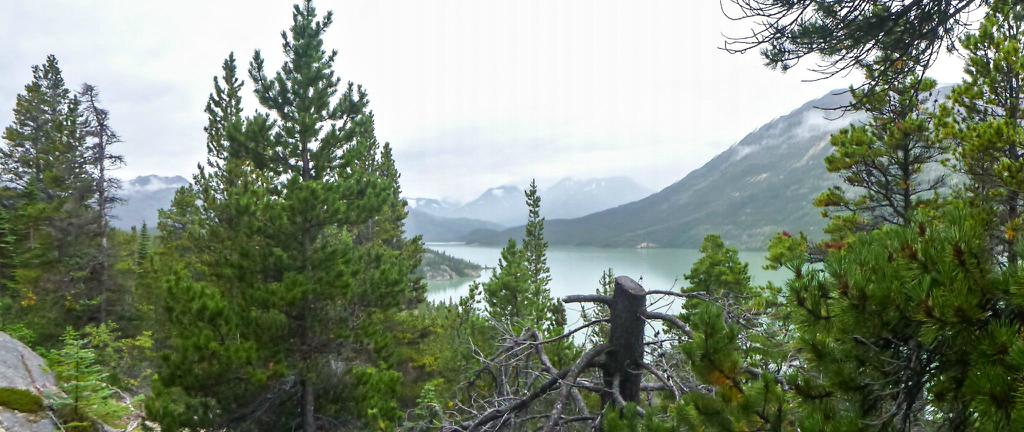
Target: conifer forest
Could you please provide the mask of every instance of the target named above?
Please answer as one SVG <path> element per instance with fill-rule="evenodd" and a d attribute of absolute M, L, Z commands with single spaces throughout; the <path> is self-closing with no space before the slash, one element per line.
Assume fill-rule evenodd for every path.
<path fill-rule="evenodd" d="M 648 432 L 691 431 L 1024 431 L 1024 3 L 1014 0 L 722 0 L 720 10 L 746 30 L 721 36 L 718 48 L 731 56 L 753 57 L 771 72 L 854 79 L 828 117 L 854 119 L 828 133 L 823 152 L 806 163 L 832 179 L 825 186 L 810 182 L 811 198 L 788 205 L 820 215 L 820 226 L 786 225 L 765 232 L 759 262 L 750 263 L 735 242 L 739 234 L 701 228 L 695 262 L 677 267 L 678 283 L 667 286 L 607 267 L 568 294 L 553 291 L 555 247 L 630 245 L 630 249 L 656 249 L 672 219 L 700 211 L 670 212 L 662 219 L 624 202 L 601 214 L 627 213 L 619 219 L 544 217 L 556 200 L 535 180 L 509 198 L 521 223 L 498 225 L 467 213 L 427 217 L 423 206 L 406 198 L 402 146 L 379 132 L 372 89 L 348 80 L 346 46 L 335 46 L 324 37 L 353 21 L 327 0 L 274 5 L 291 20 L 289 28 L 259 28 L 281 41 L 251 53 L 225 52 L 221 65 L 191 64 L 209 73 L 204 126 L 205 156 L 191 162 L 191 176 L 148 223 L 121 225 L 116 211 L 127 200 L 120 170 L 133 161 L 122 152 L 138 143 L 120 136 L 123 114 L 106 103 L 113 88 L 71 81 L 62 68 L 81 69 L 53 54 L 21 66 L 31 79 L 19 85 L 0 146 L 0 431 L 109 432 L 113 431 Z M 501 256 L 492 264 L 437 251 L 453 240 L 465 243 L 492 241 Z M 467 280 L 466 294 L 444 298 L 429 296 L 433 279 Z M 943 56 L 957 60 L 961 80 L 945 84 L 928 74 Z M 629 224 L 646 226 L 614 238 L 597 237 Z M 761 281 L 758 271 L 772 271 L 779 281 Z M 777 198 L 763 196 L 745 205 L 761 206 Z"/>

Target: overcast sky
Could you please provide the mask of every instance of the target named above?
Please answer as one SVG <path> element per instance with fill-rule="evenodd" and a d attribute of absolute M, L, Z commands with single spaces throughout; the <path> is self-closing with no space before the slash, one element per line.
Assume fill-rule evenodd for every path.
<path fill-rule="evenodd" d="M 749 24 L 732 22 L 723 17 L 717 0 L 649 0 L 627 1 L 565 0 L 454 1 L 320 0 L 317 7 L 335 11 L 335 23 L 328 33 L 326 46 L 340 50 L 337 68 L 342 78 L 364 85 L 370 96 L 379 138 L 393 143 L 407 196 L 444 197 L 465 200 L 494 185 L 524 183 L 535 177 L 543 186 L 565 176 L 588 177 L 627 175 L 652 188 L 661 188 L 684 176 L 761 124 L 831 90 L 855 83 L 857 75 L 816 82 L 802 82 L 816 76 L 802 69 L 784 74 L 764 68 L 757 54 L 731 55 L 720 50 L 724 34 L 741 34 Z M 190 175 L 204 155 L 204 104 L 223 57 L 234 50 L 244 71 L 254 49 L 262 49 L 272 67 L 280 64 L 280 32 L 290 24 L 291 2 L 283 0 L 203 0 L 153 1 L 131 0 L 7 0 L 0 3 L 0 39 L 5 42 L 0 61 L 0 124 L 9 124 L 15 97 L 30 78 L 30 67 L 52 52 L 60 60 L 67 82 L 76 87 L 83 81 L 97 84 L 125 142 L 118 150 L 126 156 L 127 166 L 118 172 L 123 179 L 145 174 Z M 960 64 L 948 58 L 931 73 L 943 83 L 959 80 Z M 247 91 L 246 108 L 253 109 L 255 102 Z"/>

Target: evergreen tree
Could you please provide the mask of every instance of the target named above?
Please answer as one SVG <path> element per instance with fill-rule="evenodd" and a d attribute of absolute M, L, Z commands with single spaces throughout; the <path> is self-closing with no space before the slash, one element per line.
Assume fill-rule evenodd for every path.
<path fill-rule="evenodd" d="M 807 268 L 788 283 L 787 302 L 792 324 L 798 333 L 794 348 L 801 354 L 801 370 L 791 375 L 791 387 L 800 398 L 799 430 L 874 430 L 897 431 L 938 430 L 1011 430 L 1021 427 L 1019 404 L 1012 403 L 1021 390 L 1019 381 L 1024 365 L 1018 356 L 1021 345 L 1019 324 L 1005 318 L 1018 315 L 1019 302 L 1011 288 L 1019 270 L 1002 271 L 984 235 L 993 221 L 984 214 L 955 201 L 933 217 L 916 216 L 912 227 L 891 227 L 861 236 L 846 249 L 829 254 L 823 266 Z"/>
<path fill-rule="evenodd" d="M 529 272 L 525 255 L 514 239 L 509 239 L 505 246 L 501 251 L 497 266 L 487 281 L 481 285 L 480 290 L 486 309 L 487 315 L 497 323 L 517 335 L 525 328 L 537 324 L 541 318 L 528 313 L 531 309 L 536 310 L 536 301 L 531 301 L 529 289 Z"/>
<path fill-rule="evenodd" d="M 134 263 L 137 268 L 142 268 L 149 254 L 151 239 L 147 225 L 144 221 L 139 231 L 134 258 Z"/>
<path fill-rule="evenodd" d="M 91 423 L 96 420 L 112 424 L 119 421 L 129 410 L 115 400 L 115 391 L 107 382 L 108 374 L 98 360 L 95 350 L 89 347 L 87 341 L 77 332 L 69 328 L 61 338 L 61 347 L 50 354 L 49 365 L 57 376 L 63 394 L 57 397 L 54 404 L 68 423 L 69 428 L 76 427 L 72 430 L 93 430 Z"/>
<path fill-rule="evenodd" d="M 100 91 L 93 85 L 87 83 L 83 84 L 77 96 L 82 100 L 82 114 L 81 127 L 87 139 L 89 163 L 91 173 L 95 180 L 95 207 L 97 214 L 97 233 L 100 243 L 93 266 L 94 280 L 98 305 L 98 321 L 102 323 L 107 321 L 111 303 L 121 300 L 126 300 L 123 293 L 113 293 L 116 289 L 112 272 L 114 254 L 109 243 L 110 231 L 111 208 L 121 200 L 115 193 L 121 187 L 118 178 L 110 176 L 109 171 L 124 165 L 124 157 L 111 151 L 111 146 L 120 143 L 121 139 L 111 126 L 110 113 L 99 105 Z"/>
<path fill-rule="evenodd" d="M 598 281 L 598 287 L 595 291 L 595 294 L 610 297 L 614 294 L 615 275 L 613 269 L 609 268 L 603 272 Z M 609 330 L 608 326 L 593 326 L 588 330 L 585 342 L 585 347 L 593 347 L 608 340 L 609 334 Z M 582 308 L 580 315 L 580 321 L 585 323 L 588 322 L 610 318 L 610 311 L 606 307 Z"/>
<path fill-rule="evenodd" d="M 548 244 L 544 237 L 544 219 L 541 215 L 541 199 L 536 182 L 534 179 L 525 193 L 528 210 L 528 217 L 522 246 L 525 256 L 530 282 L 531 297 L 539 299 L 547 299 L 547 302 L 540 302 L 542 306 L 546 303 L 546 310 L 538 313 L 539 316 L 547 315 L 549 318 L 543 329 L 547 335 L 560 335 L 565 326 L 565 309 L 560 300 L 553 299 L 548 286 L 551 280 L 550 268 L 547 264 L 547 252 Z"/>
<path fill-rule="evenodd" d="M 734 8 L 723 7 L 723 11 L 732 19 L 749 22 L 754 28 L 747 34 L 727 40 L 726 49 L 731 52 L 759 51 L 769 67 L 787 70 L 808 57 L 820 56 L 820 61 L 811 69 L 828 78 L 865 64 L 882 52 L 899 54 L 883 67 L 888 72 L 868 78 L 869 87 L 879 87 L 884 91 L 887 86 L 930 66 L 943 49 L 954 49 L 957 39 L 972 26 L 971 13 L 992 4 L 992 0 L 913 1 L 901 0 L 851 1 L 789 0 L 730 0 Z"/>
<path fill-rule="evenodd" d="M 778 308 L 779 289 L 770 284 L 764 287 L 752 286 L 747 264 L 740 261 L 737 250 L 726 246 L 719 236 L 708 235 L 700 248 L 701 256 L 685 277 L 691 285 L 681 291 L 688 296 L 682 305 L 681 319 L 691 327 L 692 339 L 681 343 L 679 348 L 687 362 L 688 368 L 699 383 L 714 388 L 712 392 L 689 392 L 683 396 L 683 401 L 674 408 L 676 421 L 690 429 L 727 431 L 742 430 L 794 430 L 790 396 L 785 390 L 782 380 L 789 358 L 786 333 L 777 324 L 782 317 L 775 313 Z"/>
<path fill-rule="evenodd" d="M 836 240 L 842 240 L 853 232 L 875 229 L 885 224 L 908 225 L 914 211 L 933 202 L 937 191 L 945 185 L 945 175 L 924 173 L 926 168 L 937 169 L 946 152 L 934 139 L 930 106 L 934 99 L 935 81 L 911 75 L 903 78 L 885 78 L 892 83 L 888 87 L 870 90 L 850 88 L 853 99 L 851 108 L 867 114 L 869 118 L 865 123 L 852 125 L 834 134 L 830 141 L 834 151 L 824 159 L 829 172 L 839 174 L 846 184 L 846 188 L 835 186 L 819 196 L 814 204 L 824 209 L 823 215 L 832 219 L 826 231 Z M 864 70 L 869 80 L 887 72 L 886 66 L 897 60 L 894 55 L 883 54 Z M 846 192 L 852 188 L 852 196 Z"/>
<path fill-rule="evenodd" d="M 0 180 L 3 184 L 3 197 L 12 212 L 10 222 L 14 237 L 13 255 L 17 265 L 11 277 L 12 301 L 18 307 L 16 312 L 29 327 L 35 330 L 44 344 L 55 342 L 66 325 L 81 325 L 98 320 L 94 265 L 101 236 L 98 230 L 102 219 L 96 210 L 97 182 L 91 170 L 93 162 L 82 125 L 81 102 L 66 86 L 55 57 L 49 56 L 44 64 L 32 67 L 33 79 L 17 97 L 12 124 L 5 129 L 0 154 Z"/>
<path fill-rule="evenodd" d="M 268 111 L 241 119 L 233 61 L 225 62 L 224 87 L 215 86 L 208 112 L 208 161 L 196 179 L 195 191 L 179 190 L 181 208 L 165 212 L 161 223 L 179 227 L 171 247 L 187 253 L 166 282 L 166 310 L 171 326 L 166 337 L 174 350 L 163 359 L 158 388 L 170 401 L 153 403 L 165 428 L 210 427 L 265 430 L 301 424 L 304 431 L 317 431 L 320 414 L 332 415 L 329 387 L 339 383 L 337 363 L 352 363 L 368 355 L 365 337 L 379 332 L 389 316 L 422 298 L 422 283 L 412 275 L 419 261 L 420 240 L 403 240 L 404 204 L 399 197 L 398 178 L 387 144 L 382 151 L 376 140 L 364 90 L 351 84 L 343 88 L 332 70 L 336 53 L 323 50 L 323 35 L 334 19 L 330 12 L 319 18 L 310 0 L 294 7 L 292 28 L 283 34 L 285 61 L 279 72 L 267 77 L 262 53 L 255 53 L 249 70 L 258 102 Z M 222 380 L 240 376 L 243 381 L 229 389 L 213 386 L 203 377 Z M 193 192 L 198 199 L 194 208 L 185 197 Z M 195 372 L 194 364 L 199 360 L 208 367 Z M 221 344 L 212 353 L 208 344 Z"/>
<path fill-rule="evenodd" d="M 502 250 L 497 268 L 488 281 L 482 285 L 483 299 L 490 317 L 517 336 L 526 328 L 531 328 L 546 335 L 559 335 L 566 324 L 564 306 L 558 301 L 552 298 L 548 287 L 551 277 L 546 261 L 547 242 L 543 238 L 544 220 L 540 215 L 540 199 L 535 181 L 525 193 L 529 213 L 525 236 L 521 246 L 511 238 Z"/>
<path fill-rule="evenodd" d="M 207 102 L 207 159 L 193 179 L 193 184 L 177 189 L 170 208 L 160 212 L 158 226 L 160 236 L 159 247 L 151 252 L 148 231 L 140 235 L 135 260 L 140 270 L 149 268 L 142 256 L 153 256 L 152 272 L 146 272 L 145 283 L 148 298 L 157 305 L 155 315 L 157 342 L 169 348 L 159 358 L 152 399 L 147 400 L 146 412 L 168 430 L 217 426 L 242 428 L 232 423 L 243 421 L 247 406 L 255 400 L 270 378 L 280 379 L 281 372 L 272 366 L 274 360 L 258 359 L 254 341 L 242 338 L 244 316 L 232 299 L 244 292 L 241 284 L 231 292 L 225 285 L 237 279 L 240 284 L 256 283 L 242 265 L 252 262 L 238 256 L 238 249 L 225 250 L 230 246 L 259 245 L 252 237 L 258 222 L 245 216 L 247 212 L 256 212 L 255 200 L 262 196 L 252 191 L 253 175 L 240 157 L 229 158 L 226 134 L 229 128 L 238 127 L 241 121 L 241 82 L 237 79 L 234 55 L 229 55 L 222 65 L 223 76 L 214 79 L 214 90 Z M 234 225 L 216 229 L 219 223 Z M 233 258 L 235 265 L 229 266 L 228 258 Z"/>
<path fill-rule="evenodd" d="M 1021 229 L 1022 195 L 1024 191 L 1024 106 L 1022 88 L 1024 82 L 1024 48 L 1020 40 L 1024 34 L 1024 6 L 1017 1 L 994 1 L 976 33 L 966 36 L 962 42 L 967 58 L 964 81 L 953 90 L 949 103 L 943 107 L 943 116 L 946 121 L 943 135 L 953 143 L 956 166 L 970 180 L 965 191 L 981 206 L 989 207 L 999 222 L 997 229 L 992 235 L 995 243 L 999 244 L 1008 263 L 1017 265 L 1019 238 L 1017 234 Z"/>

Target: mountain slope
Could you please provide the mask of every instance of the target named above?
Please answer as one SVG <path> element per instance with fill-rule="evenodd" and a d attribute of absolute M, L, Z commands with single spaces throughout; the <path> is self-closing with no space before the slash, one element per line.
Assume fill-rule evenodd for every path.
<path fill-rule="evenodd" d="M 153 227 L 157 224 L 158 210 L 168 207 L 171 203 L 177 189 L 188 184 L 188 180 L 180 176 L 167 177 L 152 175 L 137 177 L 123 183 L 121 190 L 118 194 L 124 201 L 113 208 L 113 225 L 118 228 L 127 229 L 133 226 L 140 226 L 144 222 Z"/>
<path fill-rule="evenodd" d="M 459 205 L 441 200 L 429 198 L 405 198 L 410 209 L 414 209 L 421 212 L 439 216 L 446 216 L 451 214 Z"/>
<path fill-rule="evenodd" d="M 542 215 L 548 219 L 565 219 L 579 217 L 611 208 L 646 197 L 654 191 L 640 185 L 628 177 L 610 177 L 606 178 L 582 179 L 565 178 L 541 192 L 542 204 Z"/>
<path fill-rule="evenodd" d="M 842 106 L 849 101 L 849 95 L 830 93 L 762 126 L 700 168 L 659 192 L 640 200 L 576 219 L 547 221 L 545 235 L 550 244 L 616 247 L 631 247 L 647 242 L 664 247 L 697 247 L 707 233 L 719 233 L 729 244 L 748 249 L 763 249 L 771 235 L 782 230 L 803 230 L 812 235 L 819 233 L 825 223 L 811 203 L 815 196 L 839 180 L 825 170 L 823 160 L 830 150 L 828 139 L 833 132 L 864 116 L 849 113 L 838 120 L 828 120 L 838 113 L 817 109 Z M 522 236 L 522 227 L 498 232 L 477 230 L 465 238 L 473 243 L 499 244 L 508 238 Z"/>
<path fill-rule="evenodd" d="M 449 216 L 454 217 L 467 218 L 487 221 L 506 226 L 512 226 L 525 223 L 527 211 L 523 190 L 516 186 L 505 185 L 488 189 L 477 198 L 460 207 Z"/>
<path fill-rule="evenodd" d="M 431 214 L 410 206 L 405 224 L 406 234 L 410 236 L 422 235 L 424 241 L 431 242 L 452 242 L 461 241 L 467 234 L 476 230 L 494 230 L 503 229 L 504 226 L 485 221 L 466 218 L 453 218 L 438 216 Z"/>

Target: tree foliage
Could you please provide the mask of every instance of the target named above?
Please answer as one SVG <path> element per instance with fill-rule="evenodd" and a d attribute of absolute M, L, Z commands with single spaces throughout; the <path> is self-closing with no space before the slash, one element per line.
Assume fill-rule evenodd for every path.
<path fill-rule="evenodd" d="M 333 70 L 336 52 L 323 49 L 323 34 L 334 20 L 330 12 L 320 17 L 309 0 L 294 8 L 292 28 L 283 34 L 285 60 L 279 72 L 268 76 L 262 54 L 257 50 L 249 67 L 255 98 L 266 111 L 243 118 L 233 57 L 229 57 L 207 105 L 208 160 L 195 179 L 195 188 L 183 189 L 160 223 L 169 229 L 167 274 L 162 281 L 168 327 L 164 337 L 170 349 L 163 358 L 157 390 L 164 400 L 153 403 L 153 409 L 171 430 L 188 427 L 225 427 L 245 430 L 283 427 L 297 422 L 306 431 L 316 430 L 321 422 L 318 411 L 330 408 L 330 387 L 343 377 L 336 364 L 352 364 L 367 355 L 366 336 L 380 331 L 381 318 L 421 301 L 421 283 L 412 276 L 422 250 L 418 239 L 403 239 L 404 208 L 389 145 L 378 145 L 365 91 L 351 83 L 343 86 Z"/>
<path fill-rule="evenodd" d="M 934 203 L 938 193 L 946 184 L 946 176 L 940 170 L 947 153 L 934 136 L 932 110 L 938 99 L 934 80 L 917 76 L 887 79 L 892 84 L 883 88 L 869 90 L 850 88 L 853 99 L 850 108 L 868 116 L 864 123 L 857 122 L 833 135 L 829 141 L 834 151 L 824 159 L 828 171 L 840 175 L 846 187 L 834 186 L 816 198 L 815 205 L 824 209 L 823 215 L 832 219 L 826 231 L 838 242 L 855 232 L 875 229 L 883 225 L 908 225 L 915 210 Z M 870 80 L 887 72 L 883 67 L 896 61 L 895 56 L 883 54 L 864 70 Z"/>
<path fill-rule="evenodd" d="M 944 121 L 941 133 L 953 146 L 954 167 L 970 179 L 964 190 L 980 206 L 988 207 L 999 222 L 991 236 L 1009 262 L 1016 264 L 1019 240 L 1017 233 L 1021 228 L 1022 192 L 1024 188 L 1024 111 L 1021 86 L 1024 82 L 1024 48 L 1021 43 L 1022 29 L 1024 21 L 1024 6 L 1012 1 L 995 1 L 976 33 L 967 36 L 961 41 L 967 56 L 964 81 L 953 90 L 948 103 L 943 106 L 942 113 Z"/>
<path fill-rule="evenodd" d="M 732 19 L 749 23 L 753 26 L 750 34 L 730 37 L 725 46 L 731 53 L 758 50 L 769 67 L 785 70 L 792 68 L 800 61 L 812 56 L 821 59 L 811 69 L 827 78 L 863 66 L 882 53 L 896 54 L 891 61 L 881 65 L 883 73 L 869 77 L 869 89 L 879 86 L 883 89 L 930 66 L 942 51 L 954 48 L 959 39 L 971 26 L 970 14 L 990 4 L 992 0 L 962 0 L 938 1 L 894 0 L 872 1 L 860 0 L 837 2 L 813 0 L 730 0 L 731 8 L 725 8 L 726 14 Z"/>

